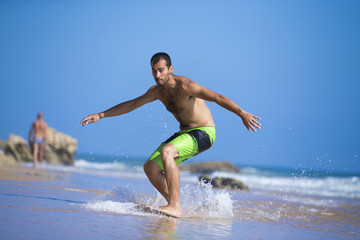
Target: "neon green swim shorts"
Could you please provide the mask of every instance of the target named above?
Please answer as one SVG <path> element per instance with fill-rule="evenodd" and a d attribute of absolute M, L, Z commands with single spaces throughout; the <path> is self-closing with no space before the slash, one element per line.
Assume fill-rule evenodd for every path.
<path fill-rule="evenodd" d="M 216 138 L 216 134 L 215 127 L 198 127 L 191 129 L 185 130 L 181 130 L 162 143 L 149 158 L 148 160 L 153 161 L 159 165 L 162 170 L 164 170 L 163 165 L 161 158 L 161 149 L 168 143 L 170 143 L 176 147 L 180 156 L 175 160 L 178 166 L 180 164 L 189 158 L 194 156 L 210 148 L 213 144 Z"/>

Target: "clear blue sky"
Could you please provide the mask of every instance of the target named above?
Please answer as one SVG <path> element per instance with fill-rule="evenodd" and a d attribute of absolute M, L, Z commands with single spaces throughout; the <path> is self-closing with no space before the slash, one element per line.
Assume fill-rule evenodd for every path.
<path fill-rule="evenodd" d="M 229 97 L 245 110 L 261 117 L 262 131 L 248 133 L 239 117 L 215 104 L 209 102 L 217 127 L 217 140 L 212 148 L 194 159 L 203 160 L 225 160 L 248 165 L 279 166 L 360 172 L 360 5 L 360 1 L 214 1 L 208 0 L 190 1 L 33 1 L 1 0 L 0 5 L 0 59 L 1 99 L 0 138 L 6 140 L 11 132 L 27 138 L 31 122 L 35 120 L 37 112 L 42 111 L 49 126 L 79 139 L 78 152 L 87 153 L 104 153 L 122 156 L 149 156 L 159 143 L 178 130 L 178 124 L 170 113 L 157 100 L 127 115 L 109 119 L 82 128 L 79 122 L 82 118 L 143 94 L 153 83 L 149 61 L 153 54 L 160 51 L 168 52 L 172 58 L 175 74 L 187 76 L 205 87 Z"/>

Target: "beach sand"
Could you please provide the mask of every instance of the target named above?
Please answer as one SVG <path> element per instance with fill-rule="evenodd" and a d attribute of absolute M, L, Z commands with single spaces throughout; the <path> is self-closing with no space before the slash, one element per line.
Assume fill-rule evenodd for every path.
<path fill-rule="evenodd" d="M 97 176 L 85 173 L 73 173 L 41 169 L 36 169 L 20 166 L 0 166 L 0 239 L 360 239 L 360 222 L 358 206 L 350 203 L 345 203 L 341 205 L 311 205 L 291 203 L 274 194 L 259 194 L 255 192 L 238 192 L 216 191 L 207 186 L 203 187 L 195 184 L 182 184 L 181 191 L 181 199 L 183 206 L 183 218 L 177 219 L 134 211 L 134 206 L 138 203 L 158 205 L 163 203 L 145 177 L 135 178 L 118 178 L 103 176 Z"/>
<path fill-rule="evenodd" d="M 1 166 L 0 171 L 0 180 L 17 181 L 23 182 L 44 181 L 49 181 L 55 179 L 55 175 L 51 172 L 47 172 L 41 169 L 25 168 L 19 165 L 8 165 L 6 166 Z"/>

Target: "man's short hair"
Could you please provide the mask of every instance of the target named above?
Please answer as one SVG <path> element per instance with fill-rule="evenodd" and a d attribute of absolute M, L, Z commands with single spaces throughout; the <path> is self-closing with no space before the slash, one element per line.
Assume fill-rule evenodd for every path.
<path fill-rule="evenodd" d="M 37 117 L 38 119 L 43 118 L 43 113 L 41 112 L 40 111 L 37 115 Z"/>
<path fill-rule="evenodd" d="M 154 54 L 151 59 L 150 63 L 156 64 L 162 59 L 166 61 L 166 66 L 169 68 L 171 65 L 171 61 L 170 57 L 167 53 L 163 52 L 159 52 L 155 54 Z"/>

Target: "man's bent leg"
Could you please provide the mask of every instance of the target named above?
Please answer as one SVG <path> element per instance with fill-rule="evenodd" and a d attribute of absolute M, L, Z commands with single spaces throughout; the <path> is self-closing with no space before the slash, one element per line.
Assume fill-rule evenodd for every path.
<path fill-rule="evenodd" d="M 158 164 L 157 165 L 154 161 L 148 160 L 147 160 L 144 165 L 144 170 L 148 178 L 153 185 L 163 196 L 166 200 L 168 203 L 169 201 L 169 194 L 167 185 L 166 181 L 165 176 L 162 171 Z"/>
<path fill-rule="evenodd" d="M 179 196 L 180 182 L 180 174 L 179 169 L 175 160 L 179 156 L 177 148 L 171 144 L 166 144 L 161 151 L 161 157 L 164 168 L 165 176 L 168 192 L 169 199 L 167 206 L 161 207 L 162 210 L 173 215 L 179 215 L 181 211 Z"/>

